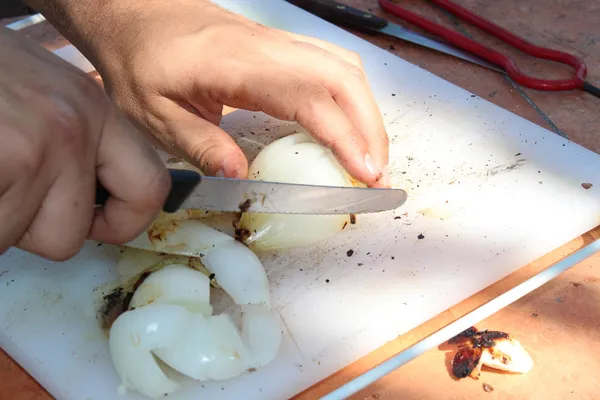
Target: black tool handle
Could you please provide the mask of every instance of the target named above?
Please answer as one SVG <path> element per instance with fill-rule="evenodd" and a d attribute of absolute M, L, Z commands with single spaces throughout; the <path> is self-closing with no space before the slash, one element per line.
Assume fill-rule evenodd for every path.
<path fill-rule="evenodd" d="M 364 11 L 350 7 L 332 0 L 286 0 L 290 3 L 334 24 L 346 25 L 359 29 L 381 29 L 387 26 L 388 22 L 384 19 Z"/>
<path fill-rule="evenodd" d="M 163 207 L 163 212 L 172 213 L 176 212 L 201 181 L 201 175 L 194 171 L 188 170 L 168 169 L 171 177 L 171 189 Z M 97 179 L 96 189 L 95 206 L 103 206 L 110 196 L 110 194 Z"/>

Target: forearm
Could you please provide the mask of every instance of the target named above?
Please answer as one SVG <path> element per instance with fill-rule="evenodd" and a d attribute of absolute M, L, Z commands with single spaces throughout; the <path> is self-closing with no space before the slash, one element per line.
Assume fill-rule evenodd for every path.
<path fill-rule="evenodd" d="M 137 21 L 142 21 L 146 13 L 150 13 L 160 7 L 177 8 L 191 3 L 211 5 L 212 0 L 179 0 L 175 2 L 167 2 L 161 0 L 23 0 L 27 5 L 41 13 L 62 35 L 79 49 L 96 67 L 100 58 L 112 57 L 123 53 L 120 46 L 124 40 L 130 42 L 132 38 L 141 34 Z M 164 23 L 171 24 L 174 22 L 170 21 Z"/>

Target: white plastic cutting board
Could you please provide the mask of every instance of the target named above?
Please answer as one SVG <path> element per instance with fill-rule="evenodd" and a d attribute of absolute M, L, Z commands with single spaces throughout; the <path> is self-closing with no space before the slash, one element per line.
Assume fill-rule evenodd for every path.
<path fill-rule="evenodd" d="M 262 257 L 270 278 L 274 300 L 287 329 L 279 358 L 266 368 L 231 381 L 203 384 L 188 382 L 174 399 L 284 399 L 289 397 L 521 267 L 600 223 L 600 156 L 589 151 L 465 91 L 338 28 L 279 0 L 246 2 L 220 1 L 235 11 L 242 12 L 263 23 L 302 34 L 316 36 L 360 53 L 385 119 L 391 142 L 393 184 L 408 189 L 409 199 L 405 206 L 394 212 L 359 217 L 357 226 L 318 246 Z M 92 290 L 116 278 L 114 248 L 89 243 L 75 259 L 65 263 L 52 263 L 18 251 L 10 251 L 0 258 L 0 345 L 58 399 L 88 400 L 118 399 L 117 380 L 108 356 L 107 343 L 96 324 Z M 295 126 L 239 110 L 226 117 L 223 126 L 236 137 L 252 158 L 261 144 L 293 130 Z M 589 191 L 581 188 L 582 182 L 595 184 Z"/>

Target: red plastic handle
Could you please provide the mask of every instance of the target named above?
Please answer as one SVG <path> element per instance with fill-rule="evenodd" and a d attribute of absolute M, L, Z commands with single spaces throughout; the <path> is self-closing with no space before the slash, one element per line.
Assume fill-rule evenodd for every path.
<path fill-rule="evenodd" d="M 499 26 L 476 15 L 449 0 L 428 0 L 441 7 L 519 50 L 534 57 L 554 61 L 572 66 L 576 70 L 573 78 L 562 80 L 550 80 L 531 77 L 521 72 L 513 60 L 502 54 L 470 39 L 465 36 L 430 21 L 412 12 L 402 8 L 389 0 L 378 0 L 383 10 L 412 24 L 439 36 L 447 41 L 488 61 L 503 67 L 508 75 L 520 85 L 538 90 L 555 91 L 582 89 L 587 72 L 586 66 L 582 60 L 570 54 L 536 46 L 516 36 Z"/>

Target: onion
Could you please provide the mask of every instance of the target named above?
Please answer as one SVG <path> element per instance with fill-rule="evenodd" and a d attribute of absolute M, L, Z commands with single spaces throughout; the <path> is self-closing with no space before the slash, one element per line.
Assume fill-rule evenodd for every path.
<path fill-rule="evenodd" d="M 169 304 L 180 305 L 192 312 L 199 312 L 208 318 L 212 313 L 212 307 L 210 304 L 210 281 L 207 276 L 183 265 L 170 265 L 162 269 L 149 275 L 139 286 L 132 297 L 129 306 L 131 308 L 138 308 L 145 305 L 152 304 Z"/>
<path fill-rule="evenodd" d="M 231 379 L 250 369 L 263 367 L 274 360 L 281 345 L 282 331 L 278 318 L 270 309 L 270 292 L 267 277 L 259 258 L 247 247 L 233 238 L 194 219 L 193 213 L 171 215 L 161 215 L 149 230 L 128 244 L 122 253 L 118 268 L 121 274 L 132 277 L 132 273 L 151 272 L 136 289 L 129 304 L 130 309 L 118 317 L 111 327 L 109 344 L 114 365 L 121 380 L 121 391 L 132 389 L 154 398 L 174 392 L 179 388 L 179 383 L 169 378 L 161 368 L 156 359 L 183 375 L 200 381 Z M 213 309 L 210 303 L 210 279 L 202 271 L 189 267 L 200 259 L 204 268 L 213 273 L 220 285 L 236 303 L 243 306 L 241 334 L 229 314 L 212 315 Z"/>
<path fill-rule="evenodd" d="M 481 363 L 487 367 L 514 373 L 528 373 L 533 367 L 533 361 L 531 357 L 528 353 L 516 339 L 510 338 L 502 338 L 496 340 L 494 346 L 490 349 L 483 351 L 481 358 Z"/>
<path fill-rule="evenodd" d="M 189 321 L 187 327 L 181 331 L 175 342 L 170 346 L 155 351 L 155 355 L 172 368 L 187 376 L 197 380 L 206 380 L 211 379 L 220 380 L 233 378 L 252 367 L 248 353 L 233 322 L 229 316 L 225 314 L 206 318 L 200 314 L 195 314 Z"/>
<path fill-rule="evenodd" d="M 234 238 L 216 230 L 196 220 L 190 220 L 168 219 L 163 217 L 160 221 L 156 221 L 150 229 L 140 235 L 132 241 L 127 243 L 126 246 L 131 247 L 176 255 L 181 255 L 195 257 L 200 257 L 206 254 L 214 248 L 222 243 L 235 241 Z"/>
<path fill-rule="evenodd" d="M 272 362 L 276 357 L 281 344 L 282 336 L 282 327 L 279 321 L 273 313 L 268 311 L 265 307 L 251 305 L 243 307 L 242 332 L 242 337 L 248 349 L 254 368 L 259 368 Z"/>
<path fill-rule="evenodd" d="M 269 283 L 261 262 L 255 254 L 240 242 L 235 241 L 231 241 L 222 244 L 216 247 L 201 259 L 206 268 L 214 273 L 219 284 L 232 298 L 236 304 L 264 304 L 270 307 L 270 298 Z"/>
<path fill-rule="evenodd" d="M 238 242 L 234 238 L 204 224 L 197 220 L 183 220 L 175 219 L 171 220 L 163 217 L 159 222 L 155 222 L 151 228 L 126 245 L 137 248 L 158 251 L 177 256 L 183 255 L 199 257 L 202 263 L 210 272 L 214 273 L 218 283 L 237 304 L 270 304 L 270 296 L 268 280 L 262 264 L 256 255 L 249 248 Z"/>
<path fill-rule="evenodd" d="M 340 165 L 330 151 L 317 143 L 306 133 L 296 133 L 273 142 L 264 148 L 253 161 L 249 169 L 249 179 L 291 183 L 336 186 L 355 186 L 356 184 Z M 254 213 L 243 213 L 238 225 L 239 229 L 248 234 L 241 240 L 255 251 L 268 251 L 309 245 L 325 240 L 342 230 L 350 221 L 350 215 L 293 215 Z"/>
<path fill-rule="evenodd" d="M 155 304 L 157 305 L 148 305 L 132 311 L 127 311 L 119 316 L 113 324 L 110 331 L 109 344 L 112 361 L 121 380 L 120 392 L 124 394 L 127 389 L 132 389 L 151 398 L 156 398 L 174 392 L 179 388 L 179 384 L 166 376 L 152 355 L 152 351 L 158 348 L 170 346 L 177 335 L 187 324 L 190 314 L 184 307 L 173 305 Z"/>

